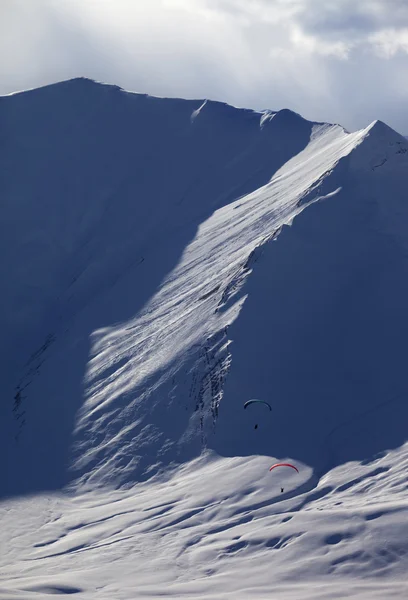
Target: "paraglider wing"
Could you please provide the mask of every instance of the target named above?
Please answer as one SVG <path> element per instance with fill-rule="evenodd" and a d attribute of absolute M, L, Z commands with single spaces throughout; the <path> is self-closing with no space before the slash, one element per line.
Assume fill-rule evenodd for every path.
<path fill-rule="evenodd" d="M 244 406 L 244 410 L 245 409 L 250 405 L 254 403 L 261 403 L 266 405 L 269 409 L 271 411 L 272 409 L 269 403 L 265 401 L 256 399 L 252 399 L 245 402 Z"/>
<path fill-rule="evenodd" d="M 299 474 L 297 467 L 289 463 L 276 463 L 270 467 L 270 471 L 277 467 L 290 467 L 297 471 Z"/>

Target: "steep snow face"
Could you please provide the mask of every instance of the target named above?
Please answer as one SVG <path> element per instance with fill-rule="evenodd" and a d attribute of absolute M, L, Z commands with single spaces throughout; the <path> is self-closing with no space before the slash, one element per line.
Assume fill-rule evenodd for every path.
<path fill-rule="evenodd" d="M 407 142 L 380 121 L 353 135 L 334 125 L 309 123 L 290 111 L 255 113 L 212 102 L 148 98 L 81 79 L 0 99 L 0 115 L 4 146 L 0 275 L 9 283 L 2 297 L 3 391 L 0 438 L 2 495 L 41 492 L 32 498 L 2 501 L 0 512 L 2 546 L 0 598 L 76 593 L 83 598 L 175 597 L 204 598 L 406 598 L 408 457 L 405 365 L 407 286 Z M 300 471 L 267 468 L 278 460 L 294 462 Z M 269 401 L 272 411 L 261 405 L 242 406 L 251 397 Z"/>
<path fill-rule="evenodd" d="M 75 81 L 4 99 L 11 144 L 10 171 L 22 152 L 31 169 L 25 179 L 8 178 L 5 212 L 10 224 L 2 242 L 12 249 L 13 261 L 3 262 L 3 275 L 13 282 L 3 300 L 8 360 L 20 366 L 9 380 L 8 392 L 14 399 L 17 477 L 9 472 L 7 481 L 33 489 L 59 487 L 77 475 L 87 482 L 124 484 L 149 476 L 163 465 L 193 457 L 210 443 L 231 358 L 227 328 L 239 312 L 242 302 L 236 296 L 257 257 L 260 247 L 309 203 L 324 195 L 336 193 L 339 183 L 321 185 L 342 158 L 361 142 L 366 133 L 346 134 L 340 127 L 308 123 L 292 112 L 260 113 L 238 110 L 224 104 L 162 100 L 135 95 L 87 81 Z M 29 220 L 13 240 L 10 234 L 26 207 Z M 48 105 L 61 119 L 42 113 L 35 119 L 35 110 Z M 43 144 L 33 152 L 33 142 L 44 131 Z M 34 279 L 39 291 L 28 294 L 27 284 Z"/>
<path fill-rule="evenodd" d="M 194 240 L 199 226 L 218 208 L 266 184 L 278 169 L 308 145 L 312 124 L 296 117 L 296 132 L 286 112 L 263 121 L 263 114 L 240 110 L 219 103 L 151 98 L 85 80 L 76 80 L 0 99 L 2 158 L 2 215 L 0 235 L 0 277 L 7 283 L 1 297 L 2 363 L 4 370 L 4 400 L 1 406 L 1 438 L 4 450 L 13 448 L 18 468 L 7 461 L 0 466 L 12 469 L 4 479 L 12 489 L 22 484 L 32 490 L 63 485 L 77 413 L 91 388 L 83 385 L 90 345 L 97 332 L 137 317 L 178 263 L 189 243 Z M 110 353 L 103 370 L 105 378 L 110 367 L 116 372 L 118 360 L 132 366 L 130 354 L 119 357 Z M 132 399 L 123 390 L 122 405 L 134 401 L 139 392 L 131 391 Z M 161 353 L 157 343 L 148 353 Z M 138 377 L 144 370 L 142 353 Z M 13 402 L 16 421 L 11 419 Z"/>
<path fill-rule="evenodd" d="M 218 103 L 205 103 L 196 118 L 195 109 L 201 102 L 158 99 L 124 92 L 115 87 L 98 85 L 88 80 L 78 80 L 0 99 L 0 113 L 2 137 L 2 198 L 1 251 L 13 259 L 1 261 L 1 273 L 9 284 L 2 297 L 3 331 L 7 341 L 5 359 L 10 355 L 10 347 L 20 332 L 18 347 L 33 332 L 37 334 L 45 327 L 55 328 L 59 321 L 75 314 L 96 291 L 110 287 L 117 274 L 142 258 L 145 246 L 170 236 L 169 229 L 187 224 L 184 243 L 176 249 L 173 260 L 181 253 L 187 240 L 194 237 L 196 226 L 217 207 L 266 183 L 278 168 L 308 143 L 311 125 L 305 121 L 298 127 L 296 136 L 285 136 L 286 126 L 279 118 L 270 121 L 268 128 L 260 125 L 262 115 L 248 111 L 240 111 Z M 283 147 L 275 142 L 285 140 Z"/>
<path fill-rule="evenodd" d="M 232 357 L 227 328 L 236 318 L 242 305 L 238 293 L 266 241 L 273 238 L 284 223 L 288 223 L 307 203 L 316 199 L 321 178 L 360 140 L 359 134 L 349 137 L 337 128 L 315 126 L 308 147 L 284 165 L 266 186 L 214 212 L 212 216 L 201 224 L 194 239 L 186 248 L 177 266 L 163 282 L 160 289 L 135 318 L 118 327 L 95 332 L 92 358 L 87 372 L 88 396 L 79 414 L 76 431 L 78 460 L 75 464 L 88 479 L 139 479 L 146 469 L 149 474 L 163 464 L 192 456 L 211 443 L 223 392 L 223 384 L 230 368 Z M 110 411 L 109 429 L 116 444 L 106 439 L 106 411 Z M 149 266 L 147 260 L 142 266 L 141 278 Z M 243 405 L 235 404 L 239 412 Z M 263 391 L 269 396 L 268 387 Z"/>
<path fill-rule="evenodd" d="M 315 477 L 338 465 L 357 460 L 361 461 L 403 444 L 406 439 L 407 396 L 408 388 L 405 365 L 405 350 L 408 333 L 406 314 L 408 299 L 408 281 L 404 275 L 408 268 L 406 227 L 408 208 L 405 193 L 408 176 L 407 144 L 386 126 L 378 122 L 365 130 L 363 142 L 321 183 L 324 189 L 338 188 L 338 193 L 327 201 L 316 203 L 296 218 L 292 226 L 283 230 L 276 243 L 268 244 L 245 288 L 247 298 L 239 317 L 229 330 L 229 335 L 234 342 L 233 358 L 219 413 L 214 447 L 223 455 L 272 454 L 277 457 L 290 457 L 313 467 Z M 273 408 L 270 414 L 260 405 L 242 411 L 245 400 L 251 397 L 267 399 Z"/>

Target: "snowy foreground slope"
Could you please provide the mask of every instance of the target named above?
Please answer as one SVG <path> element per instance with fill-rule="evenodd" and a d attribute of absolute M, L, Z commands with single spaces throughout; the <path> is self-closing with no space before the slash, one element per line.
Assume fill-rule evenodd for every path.
<path fill-rule="evenodd" d="M 380 121 L 349 135 L 339 126 L 309 122 L 289 111 L 256 113 L 213 102 L 150 98 L 86 80 L 74 80 L 0 99 L 1 210 L 0 237 L 2 395 L 0 409 L 0 598 L 53 598 L 69 592 L 80 598 L 292 598 L 406 598 L 408 594 L 408 382 L 406 374 L 408 283 L 408 142 Z M 299 474 L 292 469 L 268 470 L 277 460 L 296 464 Z M 272 411 L 259 404 L 242 409 L 249 397 L 269 401 Z"/>

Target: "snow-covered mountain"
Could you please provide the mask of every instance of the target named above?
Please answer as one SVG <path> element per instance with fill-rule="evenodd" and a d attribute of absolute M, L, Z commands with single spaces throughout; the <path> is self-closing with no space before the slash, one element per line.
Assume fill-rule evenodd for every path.
<path fill-rule="evenodd" d="M 1 209 L 0 236 L 2 402 L 0 418 L 0 541 L 0 598 L 30 598 L 75 593 L 81 598 L 307 598 L 406 598 L 408 558 L 408 476 L 406 347 L 408 336 L 408 205 L 408 141 L 378 120 L 359 132 L 347 133 L 341 126 L 309 122 L 289 110 L 254 112 L 215 102 L 154 98 L 79 79 L 0 98 Z M 275 461 L 295 463 L 300 473 L 284 468 L 268 471 Z M 250 397 L 268 401 L 271 412 L 261 403 L 242 408 Z"/>

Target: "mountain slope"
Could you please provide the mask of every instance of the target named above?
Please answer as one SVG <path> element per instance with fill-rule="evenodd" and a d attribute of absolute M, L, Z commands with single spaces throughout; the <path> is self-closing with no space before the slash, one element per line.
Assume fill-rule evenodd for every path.
<path fill-rule="evenodd" d="M 17 399 L 18 428 L 9 423 L 10 403 L 2 403 L 2 438 L 7 449 L 31 405 L 31 427 L 26 428 L 25 439 L 30 452 L 21 439 L 16 463 L 32 460 L 23 478 L 19 467 L 17 484 L 35 488 L 62 486 L 76 414 L 83 397 L 82 382 L 89 352 L 89 338 L 93 331 L 128 319 L 137 314 L 178 261 L 187 244 L 194 238 L 198 225 L 220 205 L 267 182 L 275 170 L 308 143 L 311 124 L 300 120 L 300 127 L 281 149 L 274 141 L 283 137 L 285 114 L 274 119 L 249 111 L 240 111 L 222 104 L 159 99 L 122 92 L 119 88 L 99 85 L 87 80 L 76 80 L 1 99 L 0 109 L 3 138 L 3 217 L 0 240 L 3 259 L 0 274 L 8 284 L 2 297 L 2 363 L 7 373 L 4 396 Z M 106 299 L 118 283 L 125 286 L 123 294 L 115 292 L 114 303 Z M 37 364 L 50 356 L 50 375 Z M 43 469 L 43 460 L 54 461 L 53 468 Z M 75 333 L 68 325 L 81 320 Z M 48 446 L 53 446 L 53 456 L 49 457 Z M 82 309 L 89 310 L 81 322 Z M 95 298 L 99 307 L 90 309 Z M 51 343 L 54 350 L 45 353 Z"/>
<path fill-rule="evenodd" d="M 407 211 L 404 189 L 406 181 L 406 144 L 386 126 L 378 122 L 367 130 L 364 140 L 347 159 L 346 164 L 338 165 L 324 183 L 338 189 L 336 196 L 312 206 L 296 219 L 292 227 L 281 234 L 278 243 L 268 247 L 246 287 L 248 298 L 238 320 L 229 332 L 236 345 L 231 371 L 226 384 L 224 401 L 220 411 L 217 449 L 229 455 L 248 453 L 243 435 L 248 429 L 248 415 L 236 409 L 249 397 L 268 397 L 273 407 L 273 418 L 287 426 L 274 428 L 273 442 L 269 439 L 270 429 L 251 432 L 251 439 L 258 453 L 266 454 L 273 443 L 276 456 L 293 456 L 314 467 L 316 474 L 350 460 L 363 460 L 387 449 L 399 447 L 406 439 L 405 417 L 408 386 L 405 371 L 405 349 L 408 336 L 406 309 L 408 298 L 408 282 L 404 275 L 408 266 L 406 260 L 407 240 L 405 227 Z"/>
<path fill-rule="evenodd" d="M 406 541 L 406 385 L 404 374 L 407 233 L 406 228 L 407 141 L 379 121 L 352 135 L 335 125 L 310 123 L 290 111 L 255 113 L 212 102 L 149 98 L 82 79 L 0 99 L 3 167 L 0 275 L 8 284 L 2 298 L 3 401 L 1 406 L 2 496 L 42 492 L 31 500 L 3 500 L 3 540 L 10 551 L 3 561 L 5 595 L 74 592 L 87 597 L 157 597 L 167 587 L 175 597 L 270 597 L 272 586 L 276 597 L 340 598 L 345 585 L 357 597 L 405 596 L 403 580 L 408 552 Z M 267 470 L 274 461 L 294 460 L 301 473 Z M 243 411 L 243 402 L 252 397 L 269 400 L 273 411 L 254 405 Z M 331 590 L 321 588 L 328 573 L 336 580 Z M 22 513 L 25 524 L 16 542 L 15 532 Z M 137 559 L 139 567 L 136 580 L 132 566 Z M 71 576 L 60 578 L 69 563 Z"/>

